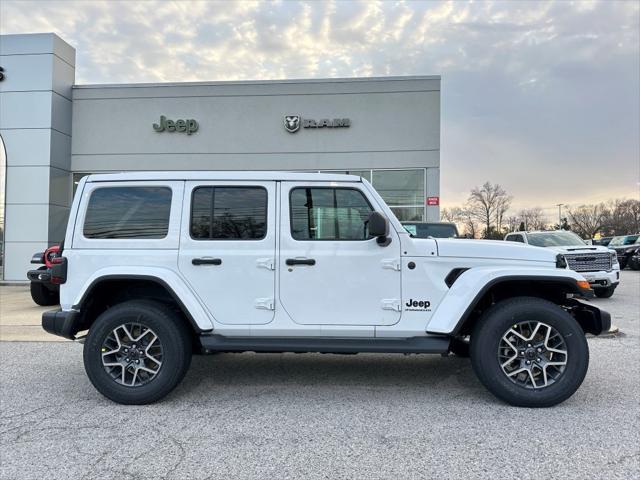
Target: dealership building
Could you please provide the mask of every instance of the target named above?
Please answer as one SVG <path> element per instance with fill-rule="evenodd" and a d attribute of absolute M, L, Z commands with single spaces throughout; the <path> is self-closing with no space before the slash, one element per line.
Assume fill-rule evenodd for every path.
<path fill-rule="evenodd" d="M 439 220 L 440 108 L 440 76 L 424 76 L 303 80 L 75 85 L 76 49 L 54 34 L 0 35 L 0 226 L 2 230 L 2 278 L 7 281 L 25 281 L 31 255 L 63 239 L 75 185 L 86 174 L 144 170 L 269 170 L 352 173 L 370 181 L 401 220 Z"/>

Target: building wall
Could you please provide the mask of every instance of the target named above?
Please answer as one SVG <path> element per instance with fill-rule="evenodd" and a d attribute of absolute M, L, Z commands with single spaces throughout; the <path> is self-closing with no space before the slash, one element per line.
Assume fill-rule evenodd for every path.
<path fill-rule="evenodd" d="M 74 86 L 73 93 L 72 171 L 77 172 L 101 172 L 131 170 L 330 170 L 366 171 L 372 169 L 427 169 L 426 196 L 439 196 L 440 106 L 440 78 L 436 76 L 421 77 L 361 78 L 349 79 L 123 85 Z M 283 123 L 285 115 L 299 115 L 304 119 L 349 118 L 349 128 L 301 129 L 295 133 L 286 132 Z M 197 119 L 199 130 L 191 135 L 175 132 L 156 132 L 152 127 L 162 115 L 170 119 Z M 428 206 L 426 210 L 428 220 L 439 219 L 439 206 Z"/>
<path fill-rule="evenodd" d="M 0 131 L 6 151 L 5 230 L 3 264 L 4 280 L 25 280 L 32 254 L 62 240 L 71 199 L 70 169 L 71 135 L 71 90 L 75 76 L 75 50 L 54 34 L 31 34 L 27 35 L 4 35 L 0 37 L 0 64 L 4 70 L 4 78 L 0 83 Z"/>

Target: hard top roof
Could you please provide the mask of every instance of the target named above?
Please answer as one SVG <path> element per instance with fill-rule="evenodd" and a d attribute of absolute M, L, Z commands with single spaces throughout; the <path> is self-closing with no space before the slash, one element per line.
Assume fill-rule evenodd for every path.
<path fill-rule="evenodd" d="M 177 171 L 141 171 L 101 174 L 91 174 L 87 180 L 89 182 L 134 181 L 179 180 L 212 181 L 218 180 L 239 181 L 293 181 L 316 182 L 359 182 L 363 181 L 360 176 L 333 173 L 294 172 L 276 171 Z"/>

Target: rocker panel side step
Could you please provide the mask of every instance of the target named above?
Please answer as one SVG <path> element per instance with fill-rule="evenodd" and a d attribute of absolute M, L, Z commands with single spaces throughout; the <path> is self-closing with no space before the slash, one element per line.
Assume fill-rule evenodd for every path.
<path fill-rule="evenodd" d="M 414 337 L 401 339 L 349 338 L 305 338 L 295 337 L 291 338 L 281 337 L 230 337 L 219 335 L 201 335 L 200 340 L 204 353 L 215 352 L 243 352 L 248 351 L 278 353 L 284 352 L 301 353 L 426 353 L 440 354 L 448 352 L 450 340 L 448 336 L 440 336 Z"/>

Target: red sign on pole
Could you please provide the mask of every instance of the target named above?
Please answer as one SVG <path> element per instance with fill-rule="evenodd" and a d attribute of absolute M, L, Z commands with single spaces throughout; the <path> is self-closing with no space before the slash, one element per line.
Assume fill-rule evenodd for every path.
<path fill-rule="evenodd" d="M 427 201 L 426 202 L 427 206 L 439 206 L 439 197 L 437 196 L 433 196 L 431 197 L 427 197 Z"/>

